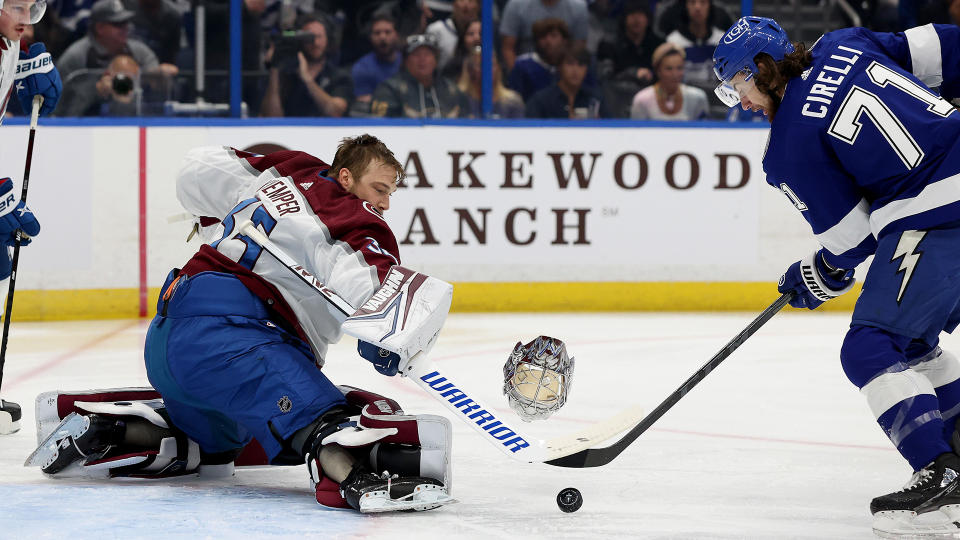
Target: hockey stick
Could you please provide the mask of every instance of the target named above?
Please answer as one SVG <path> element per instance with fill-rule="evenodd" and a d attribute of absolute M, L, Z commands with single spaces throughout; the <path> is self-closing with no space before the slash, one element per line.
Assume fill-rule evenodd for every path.
<path fill-rule="evenodd" d="M 705 364 L 691 376 L 676 390 L 665 399 L 660 405 L 644 418 L 631 430 L 613 445 L 601 448 L 592 448 L 549 461 L 548 464 L 563 467 L 576 468 L 597 467 L 607 464 L 617 457 L 634 441 L 651 426 L 712 371 L 761 327 L 784 307 L 794 296 L 793 291 L 783 294 L 762 312 L 743 330 L 729 342 Z"/>
<path fill-rule="evenodd" d="M 477 395 L 451 379 L 451 375 L 438 368 L 420 351 L 403 366 L 402 373 L 470 426 L 486 440 L 511 458 L 524 462 L 549 462 L 594 446 L 628 429 L 643 417 L 643 410 L 638 406 L 634 406 L 604 421 L 595 423 L 583 430 L 568 435 L 544 440 L 525 434 L 515 425 L 508 425 L 508 420 L 498 415 L 494 409 L 483 404 Z M 336 311 L 331 308 L 331 313 L 340 313 L 347 317 L 356 311 L 344 299 L 328 288 L 315 276 L 277 246 L 249 220 L 239 223 L 236 231 L 259 245 L 303 282 L 324 296 Z"/>
<path fill-rule="evenodd" d="M 3 318 L 2 340 L 0 340 L 0 387 L 2 387 L 3 371 L 8 342 L 10 321 L 11 317 L 22 235 L 22 230 L 17 229 L 15 233 L 15 240 L 11 264 L 11 274 L 9 279 L 8 290 Z M 26 203 L 35 137 L 40 108 L 43 101 L 43 96 L 37 95 L 33 98 L 24 174 L 22 183 L 21 202 Z"/>

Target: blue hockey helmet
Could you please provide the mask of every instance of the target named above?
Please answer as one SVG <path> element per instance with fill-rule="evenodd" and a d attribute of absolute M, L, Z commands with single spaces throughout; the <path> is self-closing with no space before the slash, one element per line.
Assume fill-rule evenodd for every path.
<path fill-rule="evenodd" d="M 758 70 L 753 58 L 760 53 L 767 53 L 776 61 L 782 60 L 786 54 L 793 52 L 794 48 L 783 28 L 773 19 L 763 17 L 749 16 L 740 19 L 724 33 L 713 54 L 714 72 L 721 83 L 714 92 L 726 104 L 731 107 L 740 102 L 739 93 L 730 86 L 730 82 L 739 72 L 745 72 L 745 80 L 749 80 Z"/>

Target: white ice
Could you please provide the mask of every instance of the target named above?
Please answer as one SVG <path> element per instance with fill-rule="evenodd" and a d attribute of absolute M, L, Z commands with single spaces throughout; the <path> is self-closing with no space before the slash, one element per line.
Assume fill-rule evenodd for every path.
<path fill-rule="evenodd" d="M 772 319 L 611 464 L 597 469 L 568 469 L 512 462 L 454 417 L 454 495 L 462 502 L 431 512 L 370 516 L 323 509 L 313 500 L 304 466 L 239 469 L 234 477 L 219 481 L 180 480 L 55 481 L 22 464 L 35 445 L 33 401 L 39 392 L 147 385 L 141 350 L 148 321 L 13 323 L 1 395 L 24 406 L 24 427 L 19 433 L 0 438 L 0 539 L 169 538 L 553 538 L 757 538 L 871 539 L 870 498 L 900 488 L 911 472 L 875 423 L 864 399 L 845 378 L 837 355 L 850 315 L 784 312 Z M 564 339 L 577 362 L 569 403 L 551 419 L 529 427 L 544 436 L 564 434 L 639 402 L 650 411 L 748 323 L 756 313 L 712 314 L 453 314 L 432 356 L 487 401 L 501 406 L 500 413 L 512 415 L 501 392 L 502 365 L 514 344 L 544 334 Z M 381 376 L 354 353 L 354 343 L 346 339 L 331 348 L 324 371 L 334 382 L 362 387 L 396 398 L 407 412 L 447 413 L 409 381 Z M 554 502 L 558 491 L 577 486 L 585 499 L 577 513 L 563 514 Z M 958 351 L 957 337 L 945 336 L 944 346 Z"/>

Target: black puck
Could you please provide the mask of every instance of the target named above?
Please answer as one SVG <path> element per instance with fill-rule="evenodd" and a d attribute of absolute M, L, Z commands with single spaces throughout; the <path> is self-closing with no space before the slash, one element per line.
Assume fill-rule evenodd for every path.
<path fill-rule="evenodd" d="M 564 512 L 569 513 L 577 511 L 582 506 L 583 500 L 582 496 L 579 490 L 572 487 L 568 487 L 559 492 L 556 499 L 558 507 Z"/>

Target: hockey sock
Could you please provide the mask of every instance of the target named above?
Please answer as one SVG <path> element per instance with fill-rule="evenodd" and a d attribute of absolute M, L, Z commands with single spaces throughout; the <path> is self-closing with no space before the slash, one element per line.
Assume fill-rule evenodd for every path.
<path fill-rule="evenodd" d="M 926 355 L 915 360 L 911 361 L 912 368 L 926 377 L 934 387 L 938 400 L 942 418 L 944 422 L 943 437 L 945 441 L 951 441 L 955 430 L 955 423 L 960 415 L 960 363 L 954 355 L 937 347 Z"/>

